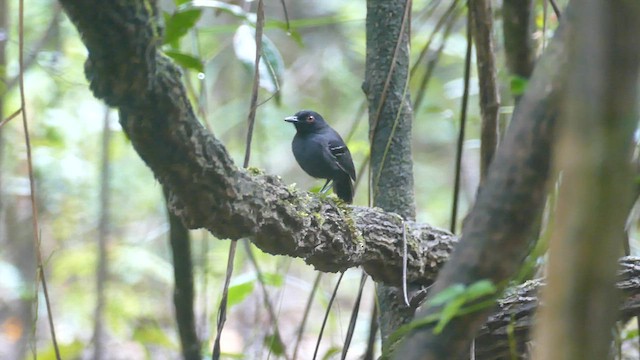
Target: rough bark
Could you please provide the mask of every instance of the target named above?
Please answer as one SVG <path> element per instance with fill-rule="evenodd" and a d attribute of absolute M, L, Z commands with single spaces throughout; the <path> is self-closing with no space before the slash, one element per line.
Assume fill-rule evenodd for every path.
<path fill-rule="evenodd" d="M 562 18 L 576 23 L 576 32 L 569 43 L 571 67 L 563 111 L 563 121 L 555 158 L 558 171 L 562 171 L 554 231 L 550 242 L 547 291 L 543 298 L 548 305 L 541 313 L 536 335 L 539 345 L 535 354 L 537 359 L 605 359 L 609 355 L 619 296 L 615 290 L 616 260 L 621 252 L 626 219 L 632 198 L 633 181 L 631 163 L 633 136 L 638 120 L 637 101 L 640 60 L 640 4 L 634 1 L 589 0 L 574 2 L 581 4 Z"/>
<path fill-rule="evenodd" d="M 411 148 L 412 111 L 410 98 L 407 86 L 409 73 L 410 49 L 409 40 L 411 0 L 368 0 L 367 5 L 366 33 L 367 32 L 365 80 L 363 88 L 368 100 L 371 149 L 371 189 L 374 206 L 400 214 L 406 220 L 415 219 L 415 209 L 413 167 Z M 378 284 L 376 290 L 380 312 L 380 322 L 381 336 L 383 340 L 397 328 L 413 319 L 414 310 L 406 305 L 400 288 Z"/>
<path fill-rule="evenodd" d="M 119 109 L 121 123 L 132 144 L 163 186 L 170 191 L 170 209 L 190 228 L 205 228 L 219 238 L 239 239 L 246 237 L 265 252 L 303 258 L 308 263 L 325 272 L 337 272 L 361 265 L 374 280 L 399 286 L 402 264 L 402 217 L 374 208 L 346 206 L 333 198 L 318 197 L 286 185 L 277 177 L 261 174 L 256 170 L 243 170 L 234 165 L 223 145 L 198 122 L 186 95 L 179 70 L 156 49 L 160 31 L 155 20 L 154 8 L 142 1 L 81 1 L 61 0 L 65 10 L 78 29 L 89 52 L 85 69 L 94 95 Z M 407 233 L 409 245 L 408 280 L 420 284 L 430 284 L 451 250 L 455 238 L 450 234 L 427 225 L 409 222 Z"/>
<path fill-rule="evenodd" d="M 464 223 L 462 240 L 441 272 L 430 293 L 436 294 L 454 284 L 470 285 L 480 280 L 488 279 L 498 286 L 515 273 L 525 257 L 530 247 L 530 230 L 543 205 L 550 163 L 551 146 L 555 121 L 564 87 L 563 72 L 566 62 L 565 44 L 567 34 L 572 28 L 565 25 L 556 31 L 556 36 L 535 70 L 527 91 L 515 110 L 513 118 L 503 143 L 497 151 L 484 184 L 479 192 L 476 203 Z M 471 339 L 486 319 L 489 309 L 457 318 L 449 323 L 440 334 L 433 334 L 433 325 L 415 330 L 402 346 L 397 358 L 410 359 L 453 359 L 461 357 L 468 351 Z M 417 316 L 421 317 L 436 313 L 440 308 L 430 307 L 420 311 Z"/>
<path fill-rule="evenodd" d="M 479 332 L 476 338 L 476 360 L 510 359 L 513 353 L 509 344 L 511 342 L 515 351 L 516 358 L 527 358 L 530 347 L 536 344 L 530 344 L 532 330 L 536 320 L 535 316 L 536 312 L 541 305 L 537 295 L 544 290 L 544 279 L 536 279 L 525 283 L 509 291 L 502 299 L 498 301 L 498 306 L 489 317 L 486 323 Z M 624 323 L 640 313 L 640 257 L 626 257 L 619 260 L 617 288 L 624 296 L 624 300 L 619 308 L 618 318 Z"/>
<path fill-rule="evenodd" d="M 365 80 L 362 86 L 369 104 L 369 119 L 371 143 L 372 191 L 374 205 L 386 210 L 395 212 L 407 219 L 415 218 L 414 180 L 411 147 L 412 111 L 408 87 L 409 57 L 410 53 L 409 38 L 411 0 L 386 1 L 382 0 L 368 0 L 367 5 L 367 16 L 366 27 L 367 34 Z"/>

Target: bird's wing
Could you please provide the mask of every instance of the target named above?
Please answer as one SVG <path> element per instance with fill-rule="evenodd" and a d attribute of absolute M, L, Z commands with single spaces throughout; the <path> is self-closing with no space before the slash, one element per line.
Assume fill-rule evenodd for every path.
<path fill-rule="evenodd" d="M 349 150 L 342 140 L 343 139 L 337 140 L 330 140 L 328 145 L 331 154 L 335 159 L 337 165 L 351 177 L 355 182 L 356 176 L 355 169 L 351 155 Z"/>

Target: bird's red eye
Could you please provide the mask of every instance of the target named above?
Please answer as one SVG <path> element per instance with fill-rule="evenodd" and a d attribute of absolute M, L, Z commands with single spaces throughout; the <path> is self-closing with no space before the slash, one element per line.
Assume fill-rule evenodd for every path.
<path fill-rule="evenodd" d="M 313 115 L 309 115 L 307 118 L 307 122 L 310 123 L 314 122 L 315 120 L 314 116 Z"/>

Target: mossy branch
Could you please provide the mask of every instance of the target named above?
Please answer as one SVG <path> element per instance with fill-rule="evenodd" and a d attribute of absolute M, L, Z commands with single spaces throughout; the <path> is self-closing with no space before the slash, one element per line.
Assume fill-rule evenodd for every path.
<path fill-rule="evenodd" d="M 278 177 L 240 169 L 231 160 L 223 144 L 198 121 L 187 96 L 179 69 L 157 49 L 161 29 L 157 26 L 155 9 L 149 1 L 60 0 L 65 10 L 79 31 L 89 52 L 86 69 L 91 89 L 96 97 L 119 109 L 120 121 L 133 146 L 169 194 L 169 207 L 190 228 L 205 228 L 220 239 L 248 238 L 264 252 L 302 258 L 320 271 L 337 272 L 361 265 L 375 280 L 399 286 L 402 269 L 402 219 L 398 215 L 371 208 L 346 206 L 333 198 L 320 198 L 286 185 Z M 456 239 L 451 234 L 420 223 L 408 223 L 409 254 L 408 277 L 410 282 L 425 285 L 431 283 L 450 252 Z"/>

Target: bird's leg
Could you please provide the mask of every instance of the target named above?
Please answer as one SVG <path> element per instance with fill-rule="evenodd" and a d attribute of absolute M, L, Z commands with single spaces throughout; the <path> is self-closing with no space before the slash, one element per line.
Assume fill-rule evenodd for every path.
<path fill-rule="evenodd" d="M 320 193 L 324 193 L 331 189 L 333 186 L 332 180 L 331 179 L 327 179 L 326 183 L 323 186 L 320 191 Z"/>

